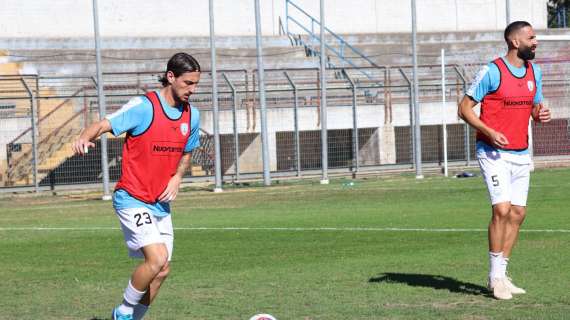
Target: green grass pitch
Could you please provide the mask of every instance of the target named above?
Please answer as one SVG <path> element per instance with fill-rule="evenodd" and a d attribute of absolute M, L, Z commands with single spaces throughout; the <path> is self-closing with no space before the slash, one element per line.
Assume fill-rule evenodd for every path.
<path fill-rule="evenodd" d="M 295 319 L 568 319 L 570 314 L 570 219 L 570 170 L 565 169 L 538 170 L 532 175 L 527 217 L 509 267 L 512 278 L 529 293 L 507 301 L 498 301 L 489 297 L 484 287 L 488 268 L 486 228 L 491 214 L 486 192 L 481 177 L 461 179 L 434 177 L 418 180 L 409 175 L 357 179 L 351 187 L 343 178 L 332 179 L 330 185 L 320 185 L 317 181 L 283 182 L 267 188 L 255 186 L 228 189 L 220 194 L 186 188 L 173 205 L 175 244 L 171 275 L 145 319 L 247 319 L 257 313 L 270 313 L 280 320 Z M 118 303 L 136 262 L 128 257 L 111 203 L 75 195 L 44 196 L 5 196 L 0 199 L 0 293 L 0 319 L 108 319 L 112 308 Z"/>

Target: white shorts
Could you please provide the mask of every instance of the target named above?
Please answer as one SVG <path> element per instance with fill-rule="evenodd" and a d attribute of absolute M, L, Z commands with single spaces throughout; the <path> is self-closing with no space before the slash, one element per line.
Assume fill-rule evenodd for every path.
<path fill-rule="evenodd" d="M 530 163 L 511 161 L 506 157 L 502 157 L 499 155 L 496 157 L 478 157 L 479 164 L 483 178 L 486 183 L 492 205 L 504 202 L 509 202 L 513 205 L 520 206 L 526 206 L 528 192 L 529 188 L 530 172 Z"/>
<path fill-rule="evenodd" d="M 170 214 L 164 217 L 157 217 L 152 214 L 149 209 L 142 207 L 137 208 L 117 209 L 116 213 L 120 221 L 121 226 L 126 244 L 129 251 L 129 256 L 137 258 L 144 258 L 141 248 L 151 244 L 161 243 L 165 244 L 168 251 L 168 261 L 171 260 L 173 248 L 173 228 Z"/>

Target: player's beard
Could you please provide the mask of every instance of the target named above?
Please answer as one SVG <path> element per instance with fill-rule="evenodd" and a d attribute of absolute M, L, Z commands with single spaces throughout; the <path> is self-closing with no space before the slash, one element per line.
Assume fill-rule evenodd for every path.
<path fill-rule="evenodd" d="M 177 105 L 181 104 L 185 104 L 188 103 L 188 97 L 184 97 L 184 94 L 179 94 L 174 88 L 173 91 L 173 96 Z"/>
<path fill-rule="evenodd" d="M 532 47 L 520 47 L 517 51 L 517 56 L 521 59 L 525 61 L 532 60 L 535 58 L 535 52 L 532 51 Z"/>

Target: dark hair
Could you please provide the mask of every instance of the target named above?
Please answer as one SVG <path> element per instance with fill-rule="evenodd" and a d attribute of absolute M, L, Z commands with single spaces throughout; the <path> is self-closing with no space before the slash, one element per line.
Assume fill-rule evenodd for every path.
<path fill-rule="evenodd" d="M 201 68 L 199 64 L 195 58 L 188 54 L 183 52 L 180 52 L 173 55 L 169 60 L 167 64 L 167 68 L 163 76 L 158 79 L 162 84 L 165 87 L 169 85 L 166 75 L 168 71 L 173 72 L 174 76 L 177 77 L 187 72 L 201 72 Z"/>
<path fill-rule="evenodd" d="M 525 27 L 532 27 L 532 26 L 529 22 L 525 21 L 514 21 L 507 26 L 504 32 L 504 38 L 506 42 L 509 46 L 510 48 L 510 44 L 509 37 L 514 33 Z"/>

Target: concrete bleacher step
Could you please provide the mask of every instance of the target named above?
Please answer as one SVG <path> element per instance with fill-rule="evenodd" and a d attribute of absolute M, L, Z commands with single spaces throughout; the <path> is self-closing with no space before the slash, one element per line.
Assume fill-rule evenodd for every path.
<path fill-rule="evenodd" d="M 103 63 L 109 72 L 128 72 L 159 71 L 164 69 L 164 64 L 171 55 L 182 50 L 196 55 L 204 69 L 210 69 L 209 52 L 209 37 L 170 38 L 158 37 L 138 38 L 120 38 L 104 39 L 109 48 L 103 50 Z M 26 57 L 27 64 L 34 67 L 42 75 L 60 74 L 62 69 L 72 74 L 94 74 L 96 70 L 92 59 L 92 46 L 91 39 L 78 40 L 73 48 L 69 48 L 63 39 L 28 38 L 11 41 L 11 54 Z M 440 49 L 444 47 L 450 59 L 471 63 L 483 62 L 480 60 L 472 61 L 472 59 L 485 59 L 480 52 L 503 52 L 505 48 L 502 32 L 496 31 L 484 31 L 474 32 L 463 31 L 459 32 L 422 32 L 418 34 L 418 50 L 421 54 L 420 64 L 438 64 Z M 411 33 L 371 33 L 369 34 L 340 34 L 346 42 L 355 47 L 379 65 L 398 65 L 411 63 Z M 217 36 L 218 69 L 256 69 L 256 38 L 251 36 Z M 302 46 L 292 46 L 291 41 L 286 35 L 280 36 L 264 36 L 263 41 L 264 63 L 266 68 L 288 68 L 318 65 L 318 58 L 307 58 L 305 50 Z M 567 56 L 568 48 L 566 41 L 542 41 L 541 52 L 549 52 L 549 55 L 562 55 Z M 555 35 L 566 34 L 566 30 L 547 29 L 540 31 L 540 35 Z M 339 49 L 338 43 L 328 36 L 327 45 Z M 310 43 L 308 35 L 300 36 L 305 42 Z M 180 46 L 172 49 L 173 43 Z M 336 60 L 332 63 L 341 66 Z M 30 48 L 30 44 L 34 44 L 35 48 Z"/>
<path fill-rule="evenodd" d="M 7 185 L 7 181 L 6 168 L 4 164 L 0 164 L 0 187 L 5 186 Z"/>
<path fill-rule="evenodd" d="M 60 146 L 57 151 L 56 151 L 49 157 L 43 161 L 38 166 L 38 172 L 44 173 L 48 173 L 52 170 L 56 168 L 62 163 L 72 156 L 73 156 L 72 146 L 72 142 L 67 142 Z"/>
<path fill-rule="evenodd" d="M 207 171 L 203 170 L 203 167 L 199 165 L 192 165 L 190 169 L 191 176 L 206 176 L 206 172 Z"/>
<path fill-rule="evenodd" d="M 40 181 L 54 169 L 73 155 L 71 147 L 71 140 L 79 133 L 80 129 L 76 128 L 66 128 L 49 137 L 38 146 L 37 155 L 39 161 L 38 168 L 38 181 Z M 14 164 L 10 170 L 11 182 L 12 185 L 28 184 L 33 180 L 33 169 L 31 153 L 19 152 L 13 156 Z"/>

